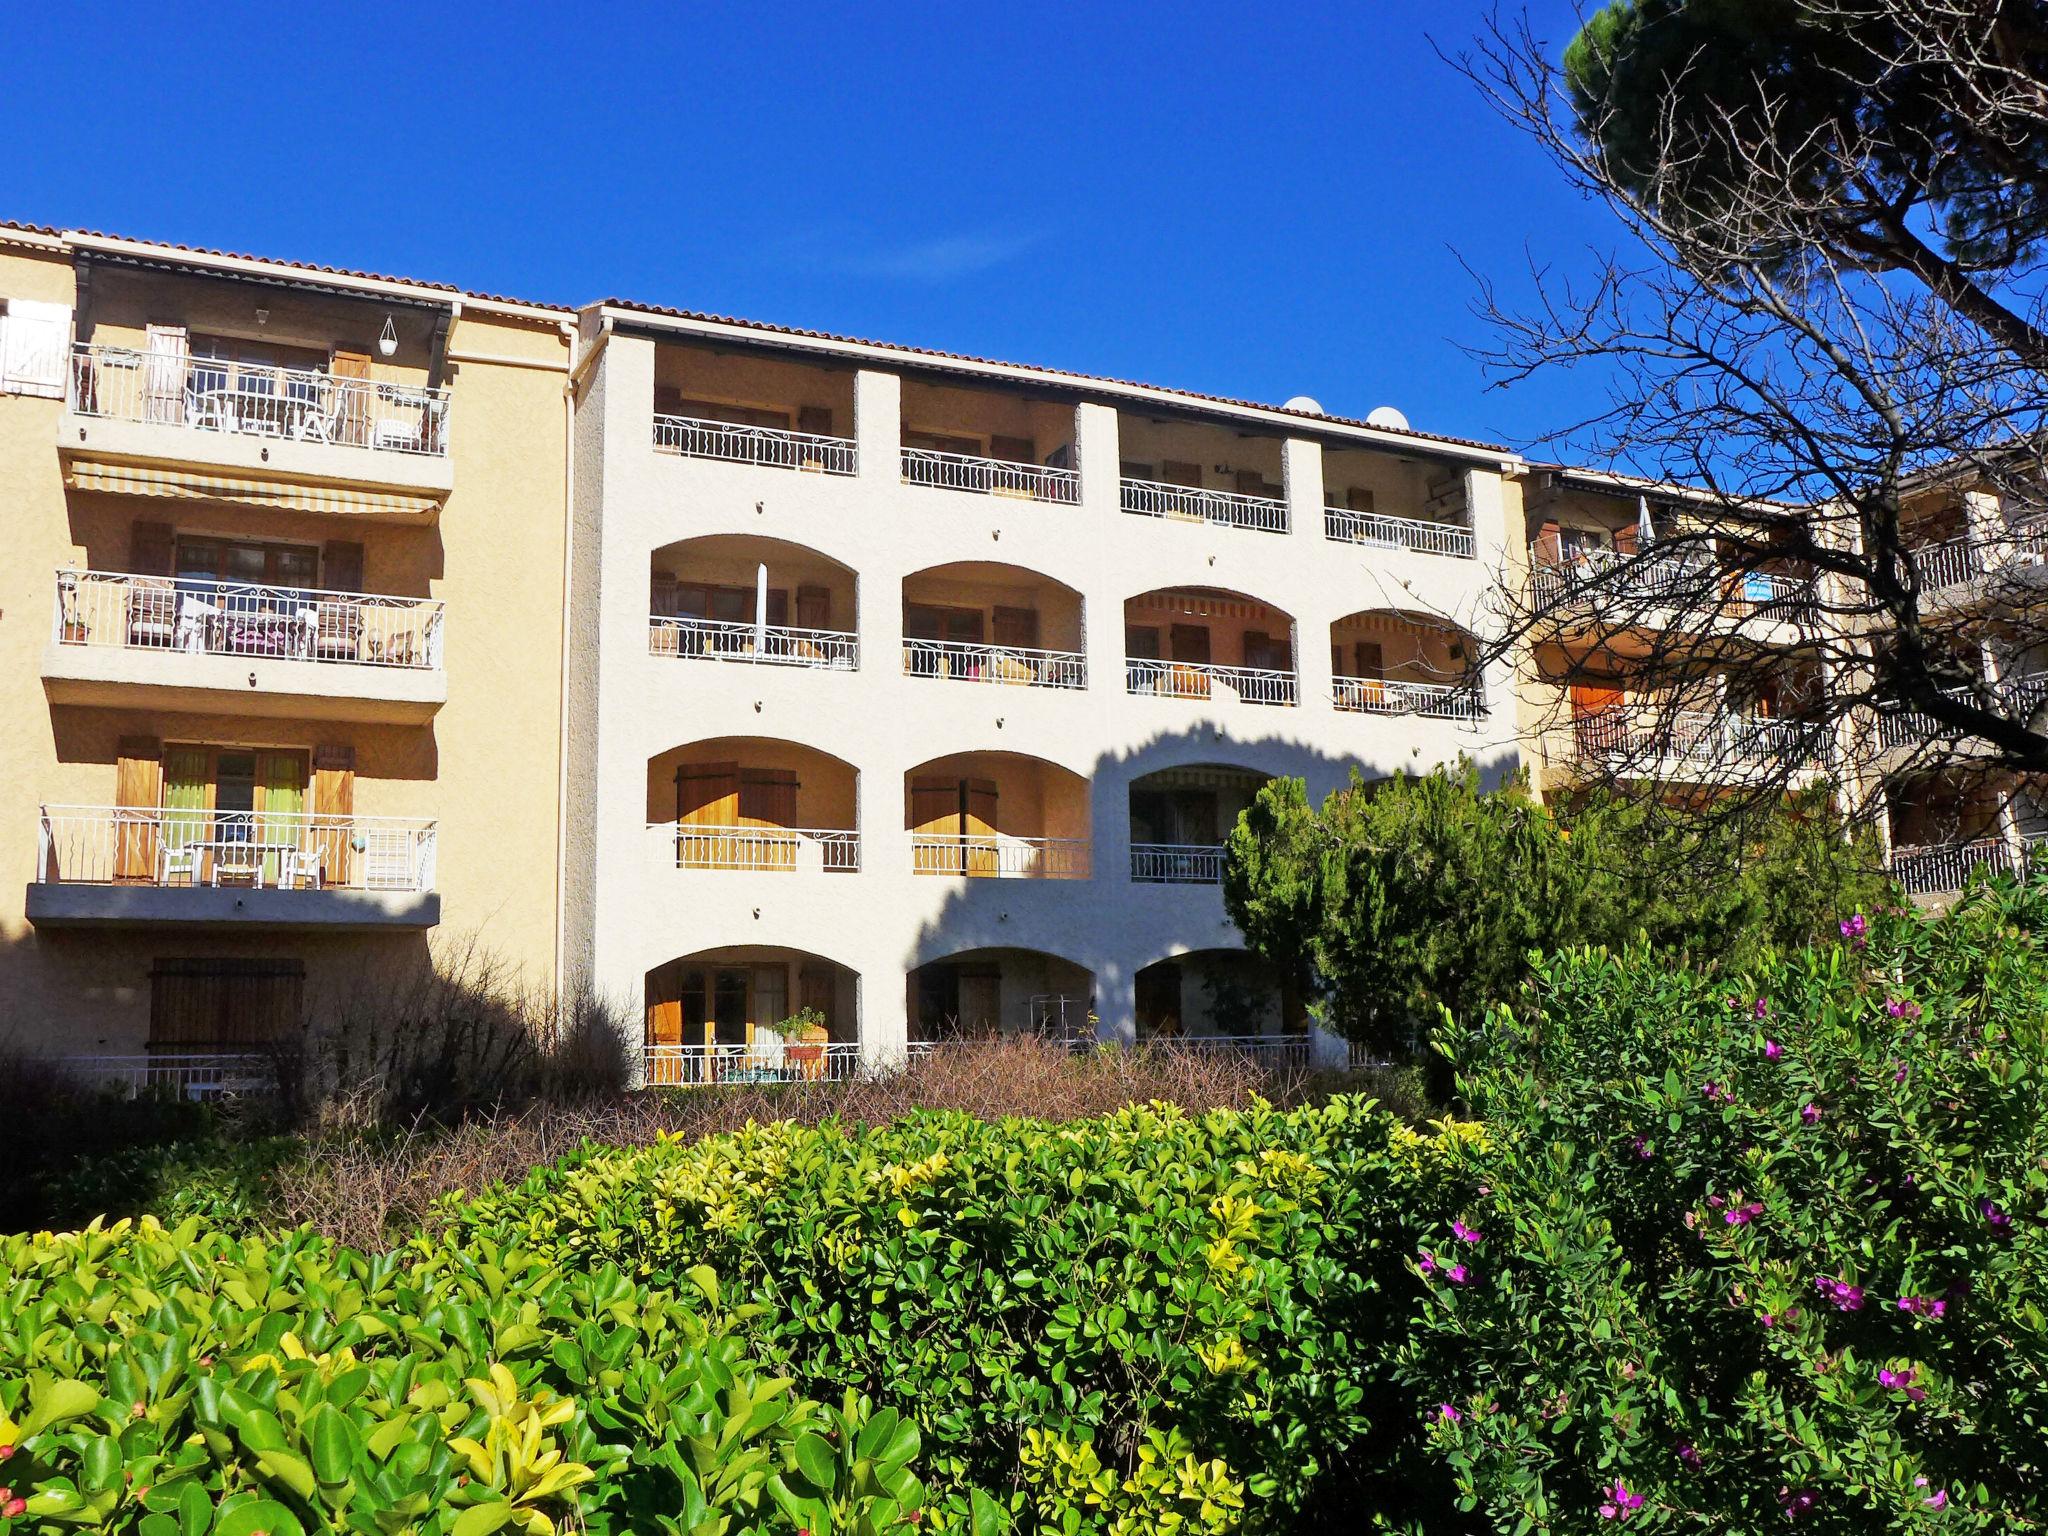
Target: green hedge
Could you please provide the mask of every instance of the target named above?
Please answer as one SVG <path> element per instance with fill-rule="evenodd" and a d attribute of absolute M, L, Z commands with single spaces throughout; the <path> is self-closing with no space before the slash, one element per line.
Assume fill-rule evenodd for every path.
<path fill-rule="evenodd" d="M 882 1128 L 763 1126 L 694 1144 L 589 1153 L 450 1211 L 455 1240 L 532 1244 L 564 1263 L 603 1259 L 660 1283 L 707 1263 L 756 1309 L 749 1326 L 759 1348 L 814 1392 L 845 1387 L 906 1407 L 925 1434 L 927 1473 L 949 1508 L 984 1488 L 1028 1528 L 1128 1532 L 1356 1528 L 1369 1510 L 1394 1520 L 1429 1504 L 1432 1481 L 1413 1461 L 1423 1417 L 1392 1381 L 1390 1343 L 1403 1336 L 1421 1290 L 1405 1263 L 1431 1216 L 1456 1208 L 1436 1145 L 1360 1100 L 1338 1100 L 1320 1108 L 1191 1114 L 1153 1105 L 1066 1126 L 928 1112 Z"/>
<path fill-rule="evenodd" d="M 324 1531 L 376 1536 L 547 1536 L 555 1530 L 733 1536 L 741 1532 L 907 1532 L 921 1505 L 915 1427 L 848 1394 L 839 1410 L 805 1400 L 751 1363 L 706 1274 L 678 1277 L 686 1296 L 636 1285 L 612 1266 L 560 1270 L 533 1254 L 487 1244 L 372 1259 L 301 1232 L 270 1243 L 144 1221 L 65 1235 L 8 1238 L 0 1252 L 0 1531 L 134 1533 L 138 1536 L 288 1536 Z"/>
<path fill-rule="evenodd" d="M 1454 1231 L 1436 1233 L 1430 1295 L 1407 1364 L 1418 1393 L 1441 1403 L 1434 1436 L 1468 1503 L 1501 1529 L 1751 1531 L 2042 1530 L 2048 1513 L 2048 1067 L 2048 882 L 1985 887 L 1936 925 L 1902 913 L 1844 917 L 1839 940 L 1728 980 L 1677 970 L 1648 953 L 1567 955 L 1539 968 L 1537 1015 L 1497 1012 L 1463 1051 L 1462 1089 L 1490 1135 L 1452 1150 L 1464 1180 L 1488 1191 Z M 1465 1262 L 1464 1284 L 1452 1283 L 1442 1259 Z"/>

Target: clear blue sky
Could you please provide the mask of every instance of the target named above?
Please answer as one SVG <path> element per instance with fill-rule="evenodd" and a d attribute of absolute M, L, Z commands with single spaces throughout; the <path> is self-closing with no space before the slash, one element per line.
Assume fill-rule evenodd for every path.
<path fill-rule="evenodd" d="M 1423 428 L 1519 444 L 1583 409 L 1587 379 L 1490 392 L 1461 346 L 1483 339 L 1462 258 L 1519 286 L 1531 255 L 1569 267 L 1613 233 L 1436 54 L 1476 32 L 1486 0 L 1368 0 L 1324 8 L 1199 3 L 1144 8 L 898 4 L 841 6 L 177 5 L 125 3 L 15 7 L 0 109 L 0 217 L 343 264 L 567 304 L 611 295 L 1274 401 L 1303 392 L 1348 415 L 1393 402 Z M 1533 0 L 1558 46 L 1571 31 L 1571 0 Z"/>

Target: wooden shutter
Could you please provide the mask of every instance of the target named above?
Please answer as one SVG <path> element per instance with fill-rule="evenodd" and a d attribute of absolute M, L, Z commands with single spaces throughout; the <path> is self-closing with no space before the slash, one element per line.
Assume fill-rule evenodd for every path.
<path fill-rule="evenodd" d="M 352 744 L 328 744 L 315 747 L 313 755 L 313 843 L 321 864 L 323 881 L 330 886 L 350 886 L 355 875 L 352 821 L 355 780 L 355 753 Z"/>
<path fill-rule="evenodd" d="M 681 988 L 683 973 L 672 965 L 658 968 L 649 977 L 646 988 L 646 1008 L 645 1043 L 656 1045 L 675 1045 L 681 1043 L 683 1022 Z"/>
<path fill-rule="evenodd" d="M 798 408 L 798 430 L 802 433 L 819 436 L 833 436 L 833 413 L 830 407 L 805 405 Z"/>
<path fill-rule="evenodd" d="M 677 771 L 678 820 L 692 826 L 730 827 L 738 824 L 740 775 L 737 763 L 711 763 L 680 766 Z"/>
<path fill-rule="evenodd" d="M 1364 678 L 1384 678 L 1385 674 L 1382 646 L 1379 641 L 1357 641 L 1354 646 L 1355 675 Z"/>
<path fill-rule="evenodd" d="M 147 736 L 121 736 L 117 748 L 117 768 L 114 864 L 113 873 L 116 881 L 149 882 L 155 881 L 159 843 L 158 811 L 162 788 L 162 746 L 158 738 Z"/>
<path fill-rule="evenodd" d="M 746 769 L 740 776 L 738 808 L 740 823 L 747 826 L 793 827 L 797 825 L 797 797 L 799 785 L 796 772 L 784 769 Z"/>
<path fill-rule="evenodd" d="M 1160 658 L 1160 631 L 1156 626 L 1126 625 L 1126 657 L 1139 660 L 1156 660 Z"/>
<path fill-rule="evenodd" d="M 1169 460 L 1164 461 L 1160 470 L 1160 479 L 1163 483 L 1190 488 L 1200 488 L 1202 484 L 1202 472 L 1199 463 Z"/>
<path fill-rule="evenodd" d="M 829 588 L 812 585 L 801 585 L 797 588 L 796 599 L 797 623 L 799 627 L 822 630 L 830 628 L 831 594 Z"/>
<path fill-rule="evenodd" d="M 1637 552 L 1639 540 L 1639 529 L 1632 523 L 1613 530 L 1613 545 L 1617 552 L 1626 555 L 1632 555 Z"/>
<path fill-rule="evenodd" d="M 837 990 L 835 974 L 830 967 L 813 964 L 804 964 L 799 973 L 799 1008 L 815 1012 L 824 1018 L 829 1037 L 837 1038 Z"/>
<path fill-rule="evenodd" d="M 1172 661 L 1206 665 L 1211 659 L 1210 632 L 1206 626 L 1173 624 L 1170 631 L 1170 647 Z"/>
<path fill-rule="evenodd" d="M 948 778 L 916 777 L 910 783 L 908 812 L 911 831 L 931 835 L 952 835 L 958 833 L 959 798 L 958 781 Z"/>
<path fill-rule="evenodd" d="M 1033 649 L 1039 645 L 1038 614 L 1034 609 L 998 606 L 993 609 L 992 627 L 994 643 L 1000 646 Z"/>
<path fill-rule="evenodd" d="M 149 1047 L 154 1054 L 208 1053 L 288 1042 L 300 1026 L 304 981 L 304 963 L 296 960 L 240 959 L 161 959 L 152 967 Z"/>
<path fill-rule="evenodd" d="M 175 535 L 172 526 L 164 522 L 138 520 L 131 525 L 129 553 L 131 575 L 168 576 L 175 574 Z"/>
<path fill-rule="evenodd" d="M 1274 670 L 1273 643 L 1269 635 L 1262 631 L 1246 630 L 1242 637 L 1244 665 L 1249 668 L 1261 670 Z"/>
<path fill-rule="evenodd" d="M 1374 493 L 1371 489 L 1360 487 L 1351 487 L 1346 490 L 1346 506 L 1349 511 L 1368 515 L 1374 511 Z"/>
<path fill-rule="evenodd" d="M 1561 525 L 1555 519 L 1542 522 L 1534 547 L 1536 563 L 1540 565 L 1554 565 L 1560 563 L 1563 557 Z"/>
<path fill-rule="evenodd" d="M 1255 469 L 1241 469 L 1234 472 L 1235 488 L 1240 494 L 1259 496 L 1264 494 L 1265 481 L 1262 473 Z"/>
<path fill-rule="evenodd" d="M 370 423 L 372 405 L 371 392 L 367 382 L 372 376 L 372 362 L 368 353 L 335 349 L 330 356 L 330 374 L 337 380 L 364 381 L 342 385 L 335 425 L 335 436 L 338 441 L 359 446 L 368 446 L 371 440 Z"/>
<path fill-rule="evenodd" d="M 330 540 L 323 545 L 321 566 L 325 590 L 349 593 L 361 593 L 364 589 L 364 546 L 358 541 Z"/>
<path fill-rule="evenodd" d="M 989 444 L 989 457 L 997 459 L 1025 463 L 1036 463 L 1035 442 L 1027 437 L 992 435 Z"/>

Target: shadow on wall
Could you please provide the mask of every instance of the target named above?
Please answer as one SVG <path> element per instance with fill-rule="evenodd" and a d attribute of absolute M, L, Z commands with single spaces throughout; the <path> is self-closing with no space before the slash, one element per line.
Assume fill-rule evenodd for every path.
<path fill-rule="evenodd" d="M 1261 779 L 1302 778 L 1314 804 L 1348 783 L 1354 770 L 1367 782 L 1436 766 L 1370 740 L 1377 733 L 1361 721 L 1360 743 L 1382 748 L 1342 757 L 1278 733 L 1230 736 L 1208 720 L 1177 731 L 1162 732 L 1134 749 L 1100 755 L 1088 769 L 1091 883 L 950 875 L 954 887 L 916 941 L 905 1003 L 912 1040 L 930 1036 L 932 1021 L 952 1013 L 963 1032 L 978 1032 L 967 1015 L 995 1010 L 1003 1033 L 1028 1028 L 1086 1033 L 1086 1021 L 1073 1016 L 1093 1008 L 1103 1037 L 1129 1036 L 1137 1017 L 1140 971 L 1176 956 L 1244 954 L 1242 936 L 1224 912 L 1220 886 L 1221 844 Z M 1511 747 L 1476 756 L 1484 788 L 1497 788 L 1522 764 Z M 1002 997 L 991 1003 L 1005 958 L 1029 979 L 1001 984 Z M 1119 893 L 1111 902 L 1062 900 L 1067 890 Z M 1214 1004 L 1231 998 L 1234 983 L 1205 981 Z M 1089 1001 L 1074 1008 L 1077 987 Z"/>

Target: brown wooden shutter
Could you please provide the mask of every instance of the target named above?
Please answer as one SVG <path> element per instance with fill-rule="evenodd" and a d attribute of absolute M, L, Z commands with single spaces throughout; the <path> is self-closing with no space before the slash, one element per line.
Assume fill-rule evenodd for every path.
<path fill-rule="evenodd" d="M 1156 660 L 1160 658 L 1160 631 L 1156 626 L 1126 625 L 1126 657 L 1138 660 Z"/>
<path fill-rule="evenodd" d="M 1374 492 L 1370 489 L 1359 487 L 1350 487 L 1346 493 L 1346 506 L 1348 510 L 1368 515 L 1374 511 Z"/>
<path fill-rule="evenodd" d="M 1031 438 L 1003 435 L 992 435 L 989 442 L 989 457 L 997 459 L 1026 463 L 1036 463 L 1035 444 Z"/>
<path fill-rule="evenodd" d="M 173 528 L 167 523 L 137 520 L 130 528 L 130 574 L 166 576 L 175 574 L 175 536 Z"/>
<path fill-rule="evenodd" d="M 364 589 L 364 547 L 359 541 L 329 540 L 323 546 L 321 565 L 325 590 L 360 594 Z"/>
<path fill-rule="evenodd" d="M 335 437 L 337 441 L 359 446 L 368 446 L 371 439 L 370 423 L 372 407 L 371 392 L 365 382 L 344 385 L 335 422 Z M 372 376 L 372 361 L 368 353 L 335 349 L 330 356 L 330 375 L 337 380 L 368 381 Z"/>
<path fill-rule="evenodd" d="M 799 972 L 799 1008 L 816 1012 L 824 1018 L 829 1036 L 836 1038 L 837 1012 L 836 1004 L 837 994 L 836 978 L 830 967 L 806 963 Z"/>
<path fill-rule="evenodd" d="M 822 630 L 830 627 L 830 591 L 826 586 L 802 585 L 797 588 L 796 599 L 797 623 L 799 627 Z"/>
<path fill-rule="evenodd" d="M 1235 489 L 1241 494 L 1256 496 L 1264 494 L 1263 488 L 1266 483 L 1262 473 L 1255 469 L 1240 469 L 1235 472 Z"/>
<path fill-rule="evenodd" d="M 153 736 L 121 736 L 117 748 L 117 766 L 114 864 L 113 875 L 117 881 L 151 882 L 155 881 L 159 841 L 158 811 L 161 801 L 162 782 L 161 741 Z"/>
<path fill-rule="evenodd" d="M 1269 635 L 1261 631 L 1247 630 L 1242 635 L 1243 660 L 1245 667 L 1262 670 L 1274 669 L 1275 664 L 1273 658 L 1273 643 Z"/>
<path fill-rule="evenodd" d="M 991 836 L 997 831 L 998 786 L 993 780 L 977 779 L 965 780 L 964 797 L 965 818 L 964 829 L 971 836 Z"/>
<path fill-rule="evenodd" d="M 1356 675 L 1365 678 L 1381 678 L 1385 676 L 1382 645 L 1376 641 L 1357 641 L 1354 647 Z"/>
<path fill-rule="evenodd" d="M 1210 631 L 1206 626 L 1175 624 L 1170 628 L 1170 642 L 1171 658 L 1177 662 L 1205 664 L 1211 660 Z"/>
<path fill-rule="evenodd" d="M 1613 530 L 1613 545 L 1617 552 L 1626 555 L 1632 555 L 1637 552 L 1639 530 L 1635 524 L 1629 524 Z"/>
<path fill-rule="evenodd" d="M 327 744 L 316 746 L 313 753 L 313 839 L 326 885 L 349 886 L 355 873 L 352 822 L 355 781 L 355 751 L 351 744 Z"/>
<path fill-rule="evenodd" d="M 1537 563 L 1543 565 L 1553 565 L 1561 562 L 1563 554 L 1561 525 L 1555 520 L 1548 520 L 1541 524 L 1535 544 L 1535 558 Z"/>
<path fill-rule="evenodd" d="M 756 826 L 793 827 L 797 825 L 798 777 L 792 769 L 748 769 L 742 773 L 739 786 L 739 817 L 742 825 Z"/>
<path fill-rule="evenodd" d="M 833 413 L 830 407 L 805 405 L 798 408 L 798 430 L 802 433 L 819 436 L 833 436 Z"/>
<path fill-rule="evenodd" d="M 696 826 L 729 827 L 737 824 L 740 775 L 737 763 L 710 763 L 681 766 L 677 771 L 678 819 L 685 824 Z"/>
<path fill-rule="evenodd" d="M 958 781 L 948 778 L 918 777 L 911 780 L 908 796 L 908 816 L 912 832 L 930 835 L 953 835 L 958 832 L 959 798 Z"/>
<path fill-rule="evenodd" d="M 1184 461 L 1168 460 L 1163 462 L 1160 471 L 1160 480 L 1164 483 L 1189 488 L 1200 488 L 1203 484 L 1200 464 Z"/>
<path fill-rule="evenodd" d="M 1039 642 L 1038 614 L 1034 609 L 998 606 L 993 609 L 992 627 L 994 643 L 1000 646 L 1035 649 Z"/>

